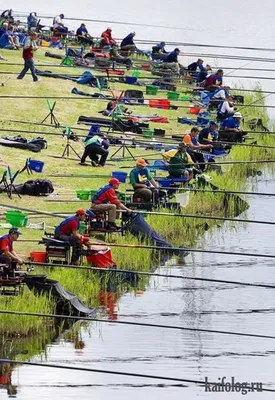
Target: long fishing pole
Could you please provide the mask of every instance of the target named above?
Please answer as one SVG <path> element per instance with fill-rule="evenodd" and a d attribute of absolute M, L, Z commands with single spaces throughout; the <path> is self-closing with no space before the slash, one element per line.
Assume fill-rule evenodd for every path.
<path fill-rule="evenodd" d="M 0 363 L 7 364 L 21 365 L 41 367 L 49 368 L 70 370 L 73 371 L 90 372 L 119 375 L 120 376 L 124 376 L 153 379 L 162 380 L 174 381 L 184 383 L 185 385 L 180 385 L 181 386 L 186 386 L 187 383 L 193 383 L 191 384 L 201 385 L 205 387 L 206 383 L 205 381 L 201 381 L 188 379 L 168 377 L 164 376 L 150 375 L 146 374 L 125 372 L 119 371 L 109 370 L 105 370 L 83 367 L 77 367 L 65 365 L 48 363 L 44 363 L 21 361 L 17 361 L 9 359 L 0 359 Z M 256 390 L 254 386 L 245 385 L 245 389 L 249 391 L 256 392 L 260 392 L 264 391 L 271 392 L 275 392 L 275 390 L 268 388 L 263 388 L 261 384 L 260 390 L 257 386 Z M 208 385 L 217 385 L 217 383 L 208 381 L 207 382 Z M 172 384 L 169 386 L 174 386 Z M 176 386 L 180 386 L 178 384 Z"/>
<path fill-rule="evenodd" d="M 173 213 L 146 211 L 136 211 L 135 209 L 134 214 L 149 215 L 163 216 L 172 217 L 188 218 L 201 219 L 208 219 L 212 220 L 229 221 L 233 222 L 250 223 L 268 225 L 275 225 L 275 222 L 270 221 L 256 220 L 239 219 L 227 217 L 220 217 L 204 215 L 191 214 L 177 213 Z M 125 212 L 122 209 L 121 212 Z"/>
<path fill-rule="evenodd" d="M 227 331 L 219 330 L 215 330 L 199 328 L 194 328 L 179 326 L 175 325 L 175 326 L 159 324 L 155 324 L 138 322 L 127 321 L 115 320 L 108 320 L 89 317 L 78 317 L 65 315 L 53 314 L 34 313 L 28 312 L 11 311 L 5 310 L 0 310 L 0 314 L 3 313 L 13 315 L 23 316 L 26 315 L 36 317 L 42 317 L 53 318 L 68 319 L 88 321 L 100 322 L 117 325 L 127 325 L 147 327 L 156 328 L 176 330 L 187 331 L 199 332 L 206 333 L 214 333 L 218 334 L 248 337 L 258 338 L 265 339 L 275 339 L 275 336 L 258 334 L 238 332 Z"/>
<path fill-rule="evenodd" d="M 236 281 L 226 280 L 222 280 L 196 277 L 184 276 L 173 274 L 169 274 L 153 273 L 141 271 L 134 270 L 114 269 L 103 268 L 95 267 L 87 267 L 87 270 L 104 272 L 108 274 L 123 274 L 128 273 L 142 276 L 159 277 L 175 279 L 189 280 L 210 282 L 217 283 L 237 285 L 244 286 L 248 286 L 265 288 L 274 289 L 275 285 L 260 284 L 254 283 Z M 135 245 L 112 243 L 106 243 L 96 242 L 90 244 L 94 245 L 98 245 L 100 246 L 104 245 L 112 247 L 125 248 L 142 248 L 142 245 Z M 41 266 L 41 263 L 26 262 L 25 265 L 37 266 Z M 85 268 L 77 266 L 78 269 L 85 269 Z M 48 267 L 52 268 L 54 264 Z M 32 240 L 33 243 L 38 241 Z M 23 240 L 19 240 L 16 242 L 20 242 Z M 71 267 L 76 267 L 72 265 Z M 45 265 L 42 266 L 45 267 Z"/>

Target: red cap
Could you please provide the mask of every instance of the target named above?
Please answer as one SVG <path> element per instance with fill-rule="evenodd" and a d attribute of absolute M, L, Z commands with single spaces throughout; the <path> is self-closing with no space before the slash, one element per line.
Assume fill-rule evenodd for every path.
<path fill-rule="evenodd" d="M 116 178 L 112 178 L 109 180 L 109 184 L 112 185 L 120 185 L 121 182 Z"/>
<path fill-rule="evenodd" d="M 87 215 L 86 211 L 83 209 L 78 209 L 76 212 L 76 214 L 77 216 L 82 215 Z"/>

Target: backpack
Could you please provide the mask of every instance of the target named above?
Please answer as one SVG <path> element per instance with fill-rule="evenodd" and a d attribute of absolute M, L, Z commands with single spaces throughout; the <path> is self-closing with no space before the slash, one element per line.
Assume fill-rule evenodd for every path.
<path fill-rule="evenodd" d="M 35 180 L 30 180 L 26 182 L 23 185 L 22 192 L 23 196 L 24 194 L 32 196 L 46 195 L 52 193 L 54 190 L 54 188 L 51 181 L 50 180 L 42 179 L 37 179 Z"/>

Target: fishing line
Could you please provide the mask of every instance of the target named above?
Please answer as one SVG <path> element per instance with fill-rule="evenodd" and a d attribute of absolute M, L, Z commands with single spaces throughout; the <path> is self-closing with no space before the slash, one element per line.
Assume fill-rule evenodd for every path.
<path fill-rule="evenodd" d="M 237 285 L 244 286 L 266 288 L 270 289 L 274 289 L 275 285 L 261 284 L 237 281 L 226 280 L 222 280 L 206 278 L 184 276 L 173 274 L 169 274 L 153 273 L 135 270 L 116 269 L 112 269 L 95 267 L 82 267 L 71 265 L 70 264 L 70 268 L 74 269 L 75 268 L 82 270 L 98 271 L 107 273 L 112 274 L 131 274 L 144 276 L 157 277 L 186 280 L 201 281 L 217 283 Z M 143 248 L 143 245 L 133 245 L 114 243 L 96 242 L 92 242 L 92 245 L 107 246 L 111 247 L 126 248 Z M 56 266 L 56 264 L 44 264 L 32 262 L 26 262 L 23 264 L 27 265 L 38 266 L 44 268 L 52 268 Z M 22 240 L 17 240 L 17 243 L 24 242 L 28 242 L 37 243 L 37 240 L 24 240 L 20 239 Z M 61 268 L 67 268 L 68 266 L 61 265 Z"/>
<path fill-rule="evenodd" d="M 193 380 L 189 379 L 177 378 L 162 376 L 144 374 L 136 373 L 124 372 L 120 371 L 108 370 L 95 369 L 83 367 L 74 367 L 72 366 L 48 363 L 47 364 L 35 362 L 17 361 L 9 359 L 0 359 L 0 363 L 7 364 L 7 363 L 16 365 L 21 365 L 42 367 L 69 370 L 85 372 L 93 372 L 97 373 L 110 374 L 124 376 L 129 376 L 133 377 L 155 379 L 160 380 L 164 380 L 175 381 L 185 383 L 191 383 L 204 386 L 205 388 L 206 382 L 204 381 Z M 260 391 L 275 392 L 275 389 L 265 388 L 261 387 Z M 258 391 L 258 390 L 253 387 L 246 385 L 245 389 L 249 391 Z M 212 385 L 218 385 L 214 382 L 207 381 L 207 384 Z M 184 384 L 180 386 L 185 386 Z"/>
<path fill-rule="evenodd" d="M 88 321 L 101 322 L 110 324 L 127 325 L 147 327 L 168 329 L 175 330 L 189 331 L 207 333 L 214 333 L 218 334 L 239 336 L 248 337 L 267 339 L 275 339 L 275 336 L 258 334 L 237 332 L 217 330 L 206 329 L 200 328 L 192 328 L 174 325 L 175 326 L 168 325 L 137 322 L 116 320 L 108 320 L 89 317 L 78 317 L 65 315 L 51 314 L 36 313 L 26 312 L 10 311 L 6 310 L 0 310 L 0 314 L 4 314 L 17 315 L 24 316 L 25 315 L 37 317 L 58 318 Z"/>

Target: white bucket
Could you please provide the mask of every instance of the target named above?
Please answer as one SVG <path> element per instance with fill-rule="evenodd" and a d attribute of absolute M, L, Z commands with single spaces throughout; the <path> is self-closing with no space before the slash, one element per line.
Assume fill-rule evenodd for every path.
<path fill-rule="evenodd" d="M 185 208 L 189 203 L 190 195 L 190 191 L 186 191 L 186 192 L 178 194 L 175 194 L 176 200 L 179 203 L 181 207 Z"/>

